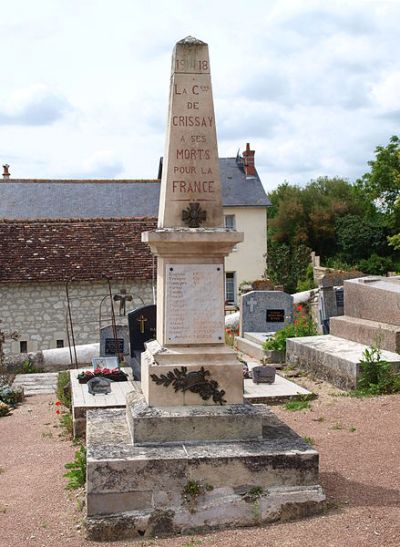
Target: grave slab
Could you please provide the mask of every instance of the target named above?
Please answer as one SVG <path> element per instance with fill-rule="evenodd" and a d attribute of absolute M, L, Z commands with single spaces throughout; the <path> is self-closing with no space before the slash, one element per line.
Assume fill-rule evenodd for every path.
<path fill-rule="evenodd" d="M 80 384 L 77 378 L 78 374 L 85 371 L 87 369 L 73 369 L 69 371 L 70 377 L 72 401 L 73 433 L 74 437 L 79 437 L 85 434 L 86 428 L 86 414 L 88 409 L 112 408 L 119 407 L 126 408 L 126 397 L 129 392 L 135 389 L 135 385 L 132 381 L 132 373 L 130 368 L 123 369 L 128 375 L 128 380 L 125 382 L 111 382 L 111 393 L 105 394 L 99 394 L 93 395 L 89 393 L 87 384 Z"/>
<path fill-rule="evenodd" d="M 320 335 L 287 339 L 286 361 L 312 373 L 317 377 L 326 380 L 343 389 L 353 389 L 357 386 L 357 382 L 359 377 L 359 363 L 367 346 L 362 344 L 331 335 Z M 381 354 L 382 359 L 388 361 L 396 371 L 400 368 L 400 355 L 396 353 L 386 351 L 382 351 Z"/>
<path fill-rule="evenodd" d="M 280 404 L 299 397 L 300 396 L 312 399 L 314 398 L 314 394 L 308 390 L 281 376 L 276 374 L 274 384 L 254 384 L 252 379 L 244 379 L 244 399 L 253 404 Z M 248 368 L 252 368 L 251 363 Z"/>

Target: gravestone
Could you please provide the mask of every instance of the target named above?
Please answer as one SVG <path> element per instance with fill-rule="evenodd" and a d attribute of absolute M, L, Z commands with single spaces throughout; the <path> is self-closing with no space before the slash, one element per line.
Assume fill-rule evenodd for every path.
<path fill-rule="evenodd" d="M 266 383 L 271 384 L 275 382 L 276 371 L 275 367 L 269 366 L 257 366 L 252 368 L 252 375 L 253 383 L 257 384 L 262 383 Z"/>
<path fill-rule="evenodd" d="M 293 297 L 285 292 L 279 291 L 252 291 L 241 296 L 240 331 L 242 337 L 245 332 L 276 332 L 292 322 L 293 320 Z"/>
<path fill-rule="evenodd" d="M 143 351 L 145 351 L 145 343 L 156 338 L 156 305 L 148 305 L 137 308 L 128 313 L 128 321 L 130 344 L 130 365 L 133 371 L 134 379 L 140 381 L 141 379 L 141 356 Z"/>
<path fill-rule="evenodd" d="M 128 312 L 128 322 L 130 346 L 130 354 L 132 358 L 136 351 L 145 351 L 145 342 L 156 338 L 156 305 L 147 305 L 135 309 L 135 310 Z"/>
<path fill-rule="evenodd" d="M 114 335 L 114 330 L 111 324 L 100 329 L 100 356 L 103 357 L 119 355 L 125 356 L 129 355 L 129 334 L 128 327 L 123 325 L 116 325 L 116 338 Z"/>

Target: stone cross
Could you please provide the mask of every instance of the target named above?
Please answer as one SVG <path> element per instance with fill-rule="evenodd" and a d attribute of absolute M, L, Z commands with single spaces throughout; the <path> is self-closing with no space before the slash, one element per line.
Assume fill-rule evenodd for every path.
<path fill-rule="evenodd" d="M 189 36 L 176 44 L 172 59 L 171 80 L 167 136 L 162 173 L 159 215 L 159 228 L 185 227 L 192 228 L 206 228 L 223 227 L 223 217 L 215 118 L 213 104 L 208 47 L 204 42 Z"/>
<path fill-rule="evenodd" d="M 247 304 L 250 308 L 250 312 L 253 313 L 254 311 L 255 306 L 257 305 L 257 301 L 256 299 L 252 297 L 252 298 L 248 300 Z"/>

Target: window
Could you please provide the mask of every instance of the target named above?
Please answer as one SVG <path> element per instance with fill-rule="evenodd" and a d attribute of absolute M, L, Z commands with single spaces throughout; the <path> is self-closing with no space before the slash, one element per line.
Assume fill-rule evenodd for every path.
<path fill-rule="evenodd" d="M 235 215 L 231 214 L 229 215 L 224 215 L 224 218 L 225 228 L 232 229 L 236 229 L 236 222 Z"/>
<path fill-rule="evenodd" d="M 225 299 L 226 303 L 231 304 L 235 304 L 236 297 L 235 282 L 235 272 L 226 272 L 225 275 Z"/>
<path fill-rule="evenodd" d="M 27 341 L 21 340 L 20 343 L 20 353 L 27 353 L 28 349 L 27 351 Z"/>
<path fill-rule="evenodd" d="M 63 348 L 64 346 L 64 341 L 63 339 L 59 339 L 57 340 L 56 341 L 56 348 Z"/>

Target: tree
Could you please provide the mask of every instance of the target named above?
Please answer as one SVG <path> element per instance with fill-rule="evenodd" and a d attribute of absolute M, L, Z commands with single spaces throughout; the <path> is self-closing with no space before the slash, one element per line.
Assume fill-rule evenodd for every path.
<path fill-rule="evenodd" d="M 370 172 L 364 174 L 362 178 L 358 181 L 358 186 L 368 195 L 371 200 L 376 200 L 379 206 L 385 211 L 393 213 L 396 207 L 396 202 L 400 194 L 400 138 L 395 135 L 390 138 L 389 143 L 386 147 L 380 146 L 376 147 L 375 152 L 375 160 L 369 161 L 368 164 L 371 168 Z"/>

